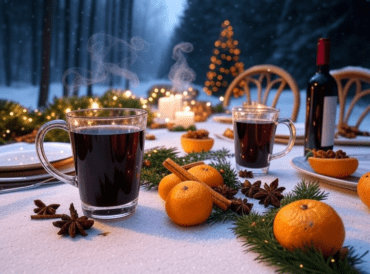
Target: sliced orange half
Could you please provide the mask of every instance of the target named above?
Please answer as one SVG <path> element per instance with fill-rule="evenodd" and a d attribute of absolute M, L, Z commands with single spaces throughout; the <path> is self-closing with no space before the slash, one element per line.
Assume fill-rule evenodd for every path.
<path fill-rule="evenodd" d="M 197 153 L 204 151 L 206 152 L 210 150 L 213 146 L 214 142 L 214 139 L 213 138 L 201 139 L 187 138 L 182 136 L 181 139 L 181 143 L 182 147 L 186 153 L 196 152 Z"/>
<path fill-rule="evenodd" d="M 308 157 L 308 161 L 313 170 L 317 173 L 331 177 L 342 178 L 349 176 L 354 173 L 357 169 L 359 164 L 357 158 L 343 158 L 339 159 L 331 158 L 324 158 Z"/>

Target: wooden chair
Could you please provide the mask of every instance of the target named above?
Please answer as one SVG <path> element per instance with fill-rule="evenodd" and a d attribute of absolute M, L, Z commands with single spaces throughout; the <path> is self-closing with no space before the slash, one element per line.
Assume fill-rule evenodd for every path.
<path fill-rule="evenodd" d="M 338 88 L 338 93 L 340 109 L 338 124 L 338 131 L 341 126 L 349 126 L 349 118 L 355 106 L 359 103 L 361 99 L 368 95 L 370 100 L 370 70 L 365 68 L 359 67 L 345 67 L 338 70 L 334 70 L 330 71 L 331 75 L 335 78 Z M 366 108 L 357 119 L 354 129 L 358 129 L 361 123 L 370 111 L 370 104 L 368 104 Z M 346 102 L 349 97 L 348 94 L 353 89 L 355 90 L 353 98 L 346 111 Z"/>
<path fill-rule="evenodd" d="M 282 92 L 285 88 L 289 88 L 292 91 L 294 99 L 293 104 L 293 108 L 291 118 L 294 122 L 297 120 L 300 104 L 300 96 L 299 89 L 293 77 L 288 72 L 281 68 L 273 65 L 256 65 L 246 70 L 236 77 L 229 86 L 225 94 L 223 104 L 224 108 L 229 105 L 229 101 L 235 87 L 242 86 L 247 98 L 246 104 L 250 104 L 257 103 L 266 105 L 270 90 L 276 87 L 277 91 L 271 104 L 271 107 L 276 107 L 279 98 Z M 257 88 L 257 101 L 252 101 L 251 97 L 250 86 L 249 88 L 250 83 L 254 84 Z"/>

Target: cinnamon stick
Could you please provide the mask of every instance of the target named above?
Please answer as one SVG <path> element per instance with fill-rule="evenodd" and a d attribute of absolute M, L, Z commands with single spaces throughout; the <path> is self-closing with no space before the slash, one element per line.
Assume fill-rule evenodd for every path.
<path fill-rule="evenodd" d="M 223 210 L 227 210 L 231 204 L 231 201 L 226 198 L 214 190 L 195 176 L 190 173 L 182 167 L 173 161 L 172 159 L 168 158 L 163 162 L 163 166 L 180 178 L 183 181 L 189 180 L 194 181 L 196 181 L 202 184 L 207 187 L 207 188 L 210 192 L 214 203 Z"/>
<path fill-rule="evenodd" d="M 200 165 L 205 164 L 204 162 L 200 161 L 196 162 L 195 162 L 187 164 L 182 166 L 183 169 L 187 170 L 193 167 Z"/>

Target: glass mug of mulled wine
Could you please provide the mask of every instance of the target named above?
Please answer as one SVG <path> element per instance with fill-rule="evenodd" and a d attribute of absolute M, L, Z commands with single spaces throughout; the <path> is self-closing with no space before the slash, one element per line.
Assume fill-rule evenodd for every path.
<path fill-rule="evenodd" d="M 147 111 L 141 109 L 108 108 L 104 109 L 87 109 L 68 112 L 65 120 L 56 120 L 48 122 L 41 127 L 36 137 L 36 150 L 39 160 L 46 171 L 54 177 L 61 181 L 77 187 L 79 190 L 83 213 L 89 217 L 101 219 L 113 219 L 128 216 L 134 213 L 137 205 L 140 183 L 140 175 L 143 158 L 145 134 L 147 119 Z M 45 135 L 50 129 L 62 129 L 69 132 L 74 160 L 76 176 L 72 176 L 64 174 L 54 168 L 46 158 L 43 143 Z"/>
<path fill-rule="evenodd" d="M 235 153 L 236 167 L 238 171 L 246 169 L 256 175 L 263 175 L 268 173 L 271 160 L 279 158 L 285 155 L 293 148 L 296 137 L 296 130 L 293 122 L 289 119 L 283 118 L 279 118 L 279 110 L 274 108 L 269 107 L 262 105 L 249 105 L 251 106 L 237 107 L 232 108 L 232 116 L 234 131 L 234 137 Z M 289 129 L 290 135 L 287 146 L 284 150 L 273 154 L 273 148 L 276 129 L 278 124 L 285 124 Z"/>

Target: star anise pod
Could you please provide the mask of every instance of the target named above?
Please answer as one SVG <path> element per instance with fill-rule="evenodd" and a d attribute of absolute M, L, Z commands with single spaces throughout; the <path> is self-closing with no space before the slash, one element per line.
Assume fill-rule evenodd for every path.
<path fill-rule="evenodd" d="M 58 233 L 58 235 L 68 235 L 68 234 L 73 238 L 75 237 L 76 233 L 80 233 L 83 237 L 88 235 L 85 231 L 93 226 L 94 222 L 93 220 L 88 220 L 87 216 L 78 217 L 77 211 L 75 209 L 73 203 L 71 203 L 69 210 L 70 210 L 71 216 L 70 216 L 63 214 L 61 218 L 63 220 L 61 221 L 52 222 L 55 227 L 61 228 Z"/>
<path fill-rule="evenodd" d="M 253 206 L 253 204 L 247 202 L 247 199 L 233 199 L 231 202 L 230 209 L 240 215 L 248 215 L 250 212 Z"/>
<path fill-rule="evenodd" d="M 53 215 L 55 214 L 57 209 L 60 205 L 58 204 L 51 204 L 47 206 L 40 200 L 36 199 L 38 200 L 34 200 L 34 204 L 38 207 L 33 210 L 38 215 Z"/>
<path fill-rule="evenodd" d="M 214 190 L 222 195 L 228 199 L 231 199 L 237 194 L 238 190 L 236 189 L 230 188 L 230 187 L 226 185 L 221 185 L 223 186 L 218 186 L 213 188 Z"/>
<path fill-rule="evenodd" d="M 277 178 L 268 186 L 265 182 L 264 186 L 264 190 L 262 187 L 255 195 L 254 193 L 253 198 L 260 200 L 259 204 L 264 204 L 265 208 L 266 207 L 271 204 L 272 205 L 276 207 L 280 207 L 280 200 L 284 197 L 281 193 L 285 190 L 285 187 L 278 187 L 278 178 Z"/>
<path fill-rule="evenodd" d="M 240 170 L 239 173 L 239 177 L 244 178 L 253 178 L 253 174 L 252 171 L 242 170 Z"/>
<path fill-rule="evenodd" d="M 245 181 L 242 185 L 241 192 L 248 197 L 253 198 L 253 195 L 257 193 L 260 189 L 261 183 L 261 181 L 259 180 L 252 184 L 247 180 L 245 180 Z"/>

